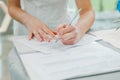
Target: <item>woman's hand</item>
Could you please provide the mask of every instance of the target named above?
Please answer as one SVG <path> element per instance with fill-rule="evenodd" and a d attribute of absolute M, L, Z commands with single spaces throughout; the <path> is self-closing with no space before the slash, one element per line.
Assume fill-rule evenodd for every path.
<path fill-rule="evenodd" d="M 67 45 L 71 45 L 76 43 L 80 40 L 81 36 L 80 34 L 80 30 L 77 26 L 73 25 L 62 24 L 58 26 L 57 29 L 58 34 L 61 39 L 62 43 Z"/>
<path fill-rule="evenodd" d="M 52 40 L 55 36 L 55 35 L 51 29 L 49 29 L 47 25 L 46 25 L 38 19 L 35 17 L 29 14 L 25 11 L 21 9 L 20 1 L 22 0 L 8 0 L 8 8 L 9 12 L 12 17 L 13 18 L 20 22 L 21 23 L 26 26 L 29 31 L 29 39 L 33 39 L 31 38 L 35 37 L 40 41 L 48 41 L 49 43 L 51 37 Z"/>
<path fill-rule="evenodd" d="M 54 33 L 49 27 L 39 20 L 33 17 L 30 19 L 29 18 L 30 22 L 29 20 L 28 23 L 26 25 L 29 31 L 29 37 L 30 41 L 33 37 L 36 37 L 41 43 L 41 41 L 45 41 L 50 42 L 50 40 L 55 38 L 55 34 Z"/>

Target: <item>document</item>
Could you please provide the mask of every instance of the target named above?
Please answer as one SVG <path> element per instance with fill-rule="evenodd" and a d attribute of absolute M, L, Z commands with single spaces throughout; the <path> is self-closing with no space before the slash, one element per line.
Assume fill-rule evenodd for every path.
<path fill-rule="evenodd" d="M 99 39 L 95 37 L 88 34 L 86 34 L 79 42 L 73 45 L 65 45 L 59 40 L 56 44 L 55 40 L 51 41 L 50 43 L 46 42 L 40 42 L 36 39 L 30 40 L 28 40 L 28 37 L 24 36 L 22 36 L 14 37 L 13 42 L 14 40 L 15 47 L 16 47 L 18 52 L 22 53 L 26 52 L 24 53 L 29 52 L 33 52 L 37 51 L 41 52 L 45 54 L 56 53 L 60 53 L 64 51 L 69 49 L 70 48 L 78 47 L 79 46 L 83 46 L 93 42 L 96 40 L 97 40 Z"/>
<path fill-rule="evenodd" d="M 91 33 L 97 37 L 101 38 L 102 40 L 103 38 L 103 41 L 107 42 L 117 48 L 120 48 L 120 29 L 116 30 L 117 29 L 112 29 L 110 30 L 104 30 L 92 32 Z"/>
<path fill-rule="evenodd" d="M 113 71 L 118 69 L 119 71 L 120 67 L 120 54 L 112 50 L 111 49 L 104 46 L 95 42 L 82 46 L 71 48 L 69 48 L 69 50 L 64 51 L 59 54 L 43 54 L 40 52 L 35 52 L 31 54 L 24 54 L 20 55 L 20 57 L 24 65 L 24 66 L 28 73 L 31 79 L 32 80 L 61 80 L 76 77 L 86 76 L 88 75 L 102 73 Z"/>

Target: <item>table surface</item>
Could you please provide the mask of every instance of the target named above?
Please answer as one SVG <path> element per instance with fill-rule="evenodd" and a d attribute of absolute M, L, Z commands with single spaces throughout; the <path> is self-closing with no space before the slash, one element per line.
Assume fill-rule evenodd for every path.
<path fill-rule="evenodd" d="M 10 52 L 8 56 L 8 60 L 9 68 L 12 80 L 30 80 L 28 75 L 25 69 L 19 56 L 18 55 L 18 54 L 15 48 L 13 48 Z"/>

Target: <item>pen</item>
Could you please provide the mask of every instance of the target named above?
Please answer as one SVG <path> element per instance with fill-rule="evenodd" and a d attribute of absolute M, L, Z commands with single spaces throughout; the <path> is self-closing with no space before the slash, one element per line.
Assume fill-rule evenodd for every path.
<path fill-rule="evenodd" d="M 82 9 L 80 8 L 75 15 L 71 21 L 70 20 L 69 26 L 70 26 L 79 14 Z M 57 41 L 61 39 L 61 38 L 57 38 L 55 42 L 55 43 L 59 42 Z"/>

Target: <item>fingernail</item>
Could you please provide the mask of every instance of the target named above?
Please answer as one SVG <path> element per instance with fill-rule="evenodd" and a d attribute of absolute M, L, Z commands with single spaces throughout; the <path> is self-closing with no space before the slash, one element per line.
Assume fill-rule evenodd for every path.
<path fill-rule="evenodd" d="M 42 42 L 42 39 L 39 39 L 40 42 Z"/>
<path fill-rule="evenodd" d="M 33 38 L 29 37 L 29 41 L 30 40 Z"/>
<path fill-rule="evenodd" d="M 57 32 L 52 32 L 56 35 L 57 35 Z"/>

